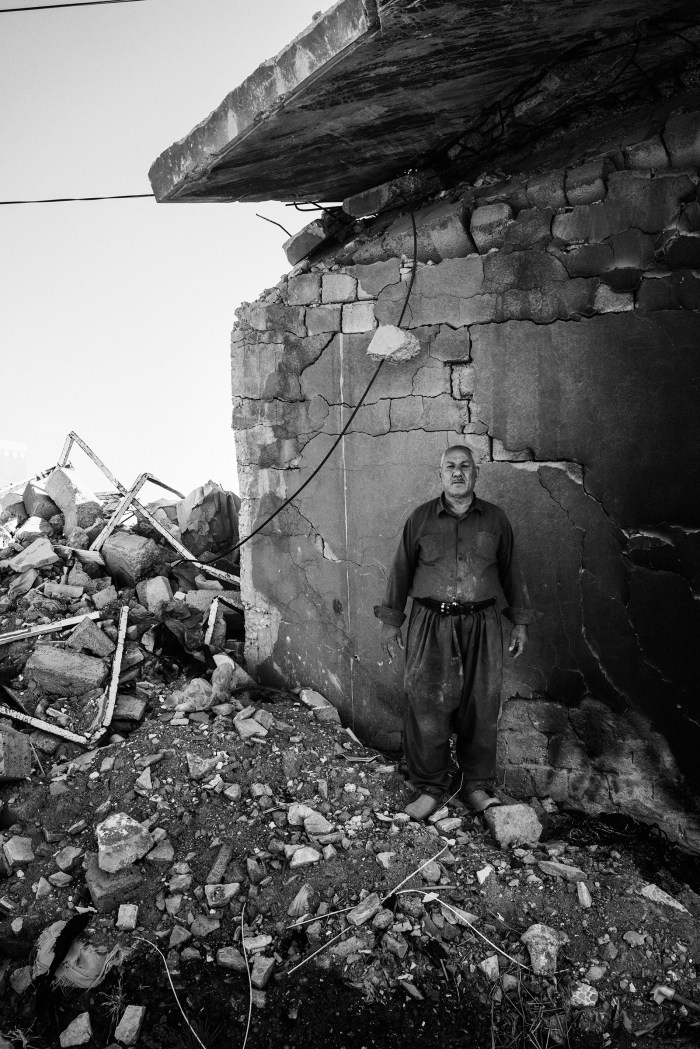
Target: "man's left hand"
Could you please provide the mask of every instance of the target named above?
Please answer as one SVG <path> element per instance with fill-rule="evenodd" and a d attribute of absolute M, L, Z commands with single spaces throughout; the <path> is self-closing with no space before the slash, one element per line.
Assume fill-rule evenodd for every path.
<path fill-rule="evenodd" d="M 528 639 L 528 628 L 524 625 L 515 625 L 512 630 L 509 648 L 509 652 L 515 660 L 523 653 L 527 645 Z"/>

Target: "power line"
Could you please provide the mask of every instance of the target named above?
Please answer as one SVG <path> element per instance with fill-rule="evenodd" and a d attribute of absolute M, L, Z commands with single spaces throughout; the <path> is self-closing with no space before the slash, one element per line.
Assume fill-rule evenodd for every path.
<path fill-rule="evenodd" d="M 0 201 L 0 206 L 7 205 L 49 203 L 66 202 L 91 201 L 146 198 L 154 198 L 154 193 L 143 193 L 141 194 L 128 194 L 105 196 L 100 196 L 61 198 L 56 198 L 17 200 L 8 200 Z M 102 0 L 102 2 L 117 2 L 117 0 Z M 123 2 L 128 2 L 128 0 L 123 0 Z"/>
<path fill-rule="evenodd" d="M 33 5 L 33 6 L 9 8 L 0 8 L 0 13 L 14 13 L 28 11 L 49 10 L 61 8 L 68 8 L 88 6 L 94 6 L 119 3 L 144 2 L 144 0 L 73 0 L 73 2 L 66 2 L 54 4 Z"/>

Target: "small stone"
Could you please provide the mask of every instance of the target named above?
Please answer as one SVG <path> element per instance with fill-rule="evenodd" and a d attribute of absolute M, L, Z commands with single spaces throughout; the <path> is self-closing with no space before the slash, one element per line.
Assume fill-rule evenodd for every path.
<path fill-rule="evenodd" d="M 52 886 L 59 888 L 65 888 L 73 882 L 73 876 L 65 872 L 59 871 L 50 875 L 48 880 Z"/>
<path fill-rule="evenodd" d="M 304 819 L 304 826 L 306 833 L 310 836 L 315 836 L 327 834 L 333 831 L 333 826 L 321 813 L 313 812 Z"/>
<path fill-rule="evenodd" d="M 645 942 L 645 936 L 633 930 L 626 932 L 623 936 L 623 940 L 632 946 L 637 947 L 643 946 Z"/>
<path fill-rule="evenodd" d="M 373 917 L 382 907 L 381 900 L 376 892 L 371 894 L 346 913 L 346 918 L 349 924 L 355 926 L 360 926 Z"/>
<path fill-rule="evenodd" d="M 103 589 L 94 593 L 92 600 L 95 607 L 98 611 L 103 611 L 118 601 L 118 593 L 115 587 L 111 585 Z"/>
<path fill-rule="evenodd" d="M 176 925 L 173 929 L 170 936 L 168 944 L 170 949 L 175 949 L 190 941 L 192 937 L 191 932 L 179 925 Z"/>
<path fill-rule="evenodd" d="M 134 904 L 123 904 L 119 906 L 116 924 L 117 929 L 125 931 L 132 931 L 136 928 L 138 916 L 138 906 Z"/>
<path fill-rule="evenodd" d="M 233 900 L 238 894 L 240 890 L 240 882 L 233 882 L 231 883 L 225 883 L 207 884 L 204 888 L 205 894 L 209 907 L 214 908 L 220 908 L 225 906 Z"/>
<path fill-rule="evenodd" d="M 420 874 L 421 878 L 428 884 L 437 884 L 442 876 L 442 870 L 436 861 L 430 861 L 422 867 Z"/>
<path fill-rule="evenodd" d="M 51 895 L 51 883 L 41 875 L 37 883 L 35 891 L 35 898 L 38 900 Z"/>
<path fill-rule="evenodd" d="M 675 909 L 684 913 L 688 913 L 687 908 L 663 890 L 653 883 L 649 883 L 640 890 L 642 895 L 652 901 Z"/>
<path fill-rule="evenodd" d="M 382 944 L 384 948 L 401 960 L 405 957 L 408 952 L 408 944 L 402 935 L 397 935 L 387 932 L 382 938 Z"/>
<path fill-rule="evenodd" d="M 597 990 L 589 984 L 582 982 L 576 982 L 572 988 L 570 1002 L 571 1006 L 578 1008 L 588 1007 L 596 1005 L 599 997 Z"/>
<path fill-rule="evenodd" d="M 287 820 L 290 826 L 297 827 L 304 826 L 305 820 L 310 817 L 315 816 L 321 816 L 316 811 L 308 806 L 301 803 L 295 802 L 290 805 L 287 811 Z"/>
<path fill-rule="evenodd" d="M 586 909 L 592 907 L 592 900 L 590 892 L 585 882 L 583 881 L 579 881 L 576 883 L 577 889 L 578 900 L 581 907 Z"/>
<path fill-rule="evenodd" d="M 500 975 L 498 956 L 494 954 L 487 957 L 478 963 L 478 968 L 486 975 L 488 979 L 494 982 L 498 980 Z"/>
<path fill-rule="evenodd" d="M 191 923 L 190 930 L 193 935 L 203 939 L 220 928 L 220 921 L 209 918 L 205 916 L 200 916 Z"/>
<path fill-rule="evenodd" d="M 16 868 L 32 862 L 34 859 L 34 852 L 32 846 L 31 838 L 14 835 L 7 841 L 3 845 L 3 853 L 6 861 L 10 868 Z"/>
<path fill-rule="evenodd" d="M 576 867 L 554 861 L 539 861 L 538 866 L 541 871 L 553 877 L 561 878 L 570 882 L 583 882 L 586 876 L 584 871 Z"/>
<path fill-rule="evenodd" d="M 533 809 L 529 805 L 521 804 L 514 805 L 499 805 L 488 808 L 484 814 L 484 818 L 495 841 L 502 848 L 525 844 L 530 844 L 538 841 L 542 832 L 542 825 Z"/>
<path fill-rule="evenodd" d="M 299 867 L 314 864 L 320 862 L 321 858 L 321 854 L 315 849 L 311 847 L 301 847 L 295 851 L 290 860 L 290 868 L 295 869 Z"/>
<path fill-rule="evenodd" d="M 173 598 L 172 590 L 168 579 L 164 576 L 158 576 L 142 580 L 136 584 L 137 597 L 140 603 L 153 615 L 160 616 Z"/>
<path fill-rule="evenodd" d="M 239 950 L 233 947 L 227 947 L 217 950 L 216 957 L 216 964 L 222 968 L 239 972 L 247 972 L 247 967 L 245 959 Z"/>
<path fill-rule="evenodd" d="M 272 944 L 272 936 L 265 934 L 260 935 L 244 937 L 243 942 L 245 949 L 249 954 L 258 953 L 264 950 Z"/>
<path fill-rule="evenodd" d="M 10 728 L 1 728 L 0 733 L 0 783 L 23 779 L 31 775 L 32 763 L 31 747 L 27 736 Z"/>
<path fill-rule="evenodd" d="M 101 658 L 107 658 L 115 651 L 116 645 L 93 620 L 86 617 L 81 622 L 74 630 L 67 642 L 67 646 L 80 651 L 84 651 Z"/>
<path fill-rule="evenodd" d="M 145 858 L 147 862 L 156 863 L 172 863 L 175 856 L 175 851 L 173 845 L 169 840 L 166 839 L 159 842 L 146 854 Z"/>
<path fill-rule="evenodd" d="M 197 782 L 202 780 L 215 771 L 220 759 L 216 755 L 209 758 L 201 758 L 195 754 L 187 752 L 186 757 L 188 768 L 188 774 L 190 779 Z"/>
<path fill-rule="evenodd" d="M 328 844 L 323 847 L 322 852 L 323 858 L 326 862 L 330 860 L 337 855 L 337 851 L 333 844 Z"/>
<path fill-rule="evenodd" d="M 480 885 L 483 885 L 488 878 L 494 873 L 494 868 L 489 864 L 483 868 L 477 871 L 477 879 Z"/>
<path fill-rule="evenodd" d="M 18 995 L 24 994 L 32 985 L 33 979 L 32 970 L 32 966 L 22 966 L 11 973 L 9 978 L 13 991 Z"/>
<path fill-rule="evenodd" d="M 137 1043 L 145 1016 L 146 1010 L 145 1006 L 128 1005 L 125 1010 L 115 1030 L 114 1035 L 115 1039 L 125 1045 L 129 1046 Z"/>
<path fill-rule="evenodd" d="M 59 1042 L 62 1049 L 67 1049 L 67 1047 L 79 1046 L 88 1044 L 92 1039 L 92 1030 L 89 1013 L 84 1011 L 76 1017 L 59 1035 Z"/>
<path fill-rule="evenodd" d="M 532 969 L 535 974 L 553 976 L 556 971 L 557 956 L 560 946 L 569 942 L 569 937 L 562 931 L 553 929 L 541 923 L 535 923 L 519 939 L 528 947 Z"/>
<path fill-rule="evenodd" d="M 376 862 L 385 869 L 387 869 L 391 866 L 393 858 L 397 855 L 396 852 L 390 851 L 376 854 Z"/>
<path fill-rule="evenodd" d="M 251 972 L 251 981 L 254 987 L 260 989 L 264 988 L 268 983 L 274 969 L 275 963 L 274 958 L 269 958 L 263 955 L 257 955 L 254 960 Z"/>

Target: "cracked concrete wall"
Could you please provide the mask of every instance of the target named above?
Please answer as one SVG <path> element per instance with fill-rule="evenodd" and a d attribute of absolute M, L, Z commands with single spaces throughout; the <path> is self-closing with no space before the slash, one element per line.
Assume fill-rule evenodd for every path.
<path fill-rule="evenodd" d="M 385 745 L 397 744 L 402 706 L 401 668 L 382 661 L 372 606 L 381 599 L 385 574 L 409 510 L 440 490 L 436 462 L 448 444 L 467 439 L 481 465 L 478 491 L 507 510 L 522 549 L 533 602 L 544 614 L 524 660 L 507 665 L 506 696 L 547 697 L 575 709 L 594 696 L 628 734 L 631 715 L 648 751 L 667 746 L 664 806 L 675 791 L 681 812 L 700 786 L 697 762 L 700 728 L 691 654 L 698 627 L 697 587 L 700 558 L 700 466 L 694 454 L 700 428 L 695 392 L 700 371 L 700 205 L 697 192 L 700 145 L 699 115 L 678 112 L 640 142 L 479 189 L 459 186 L 417 213 L 419 264 L 404 323 L 420 341 L 422 354 L 408 362 L 384 367 L 341 444 L 300 496 L 242 550 L 243 595 L 247 608 L 248 658 L 264 678 L 317 688 L 339 707 L 351 727 Z M 400 212 L 378 218 L 367 234 L 314 262 L 300 265 L 258 301 L 240 308 L 232 345 L 234 415 L 242 495 L 242 535 L 251 531 L 312 476 L 366 387 L 376 365 L 365 353 L 377 324 L 397 322 L 407 294 L 413 248 L 411 216 Z M 634 775 L 617 795 L 621 809 L 632 806 Z M 572 800 L 586 806 L 585 789 L 573 790 Z M 529 777 L 527 790 L 542 789 L 543 778 Z"/>

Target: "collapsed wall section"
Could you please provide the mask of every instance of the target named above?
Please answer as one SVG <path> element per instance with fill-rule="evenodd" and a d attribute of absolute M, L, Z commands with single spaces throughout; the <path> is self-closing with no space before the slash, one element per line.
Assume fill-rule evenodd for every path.
<path fill-rule="evenodd" d="M 439 492 L 438 457 L 449 444 L 466 439 L 481 467 L 478 491 L 507 510 L 522 550 L 533 603 L 544 614 L 523 660 L 507 663 L 505 695 L 546 696 L 576 710 L 590 696 L 604 704 L 622 734 L 640 733 L 647 748 L 669 747 L 655 774 L 663 777 L 658 804 L 688 810 L 700 782 L 695 756 L 700 740 L 700 720 L 688 655 L 698 628 L 697 578 L 700 559 L 700 464 L 692 454 L 700 428 L 695 395 L 700 368 L 700 207 L 697 190 L 700 141 L 698 114 L 677 113 L 643 139 L 578 163 L 480 188 L 459 187 L 416 212 L 416 242 L 410 213 L 383 215 L 360 237 L 314 263 L 303 263 L 258 301 L 240 308 L 232 352 L 234 415 L 242 496 L 241 535 L 254 529 L 314 474 L 369 382 L 376 364 L 365 353 L 378 324 L 396 324 L 406 301 L 415 253 L 417 270 L 403 321 L 421 343 L 420 356 L 384 367 L 338 448 L 298 497 L 242 549 L 242 588 L 247 610 L 248 659 L 264 679 L 318 688 L 338 707 L 351 727 L 385 746 L 398 745 L 402 705 L 401 668 L 383 660 L 374 613 L 405 517 L 414 506 Z M 524 792 L 546 789 L 540 775 L 510 782 Z M 586 792 L 566 780 L 572 799 L 585 808 Z"/>

